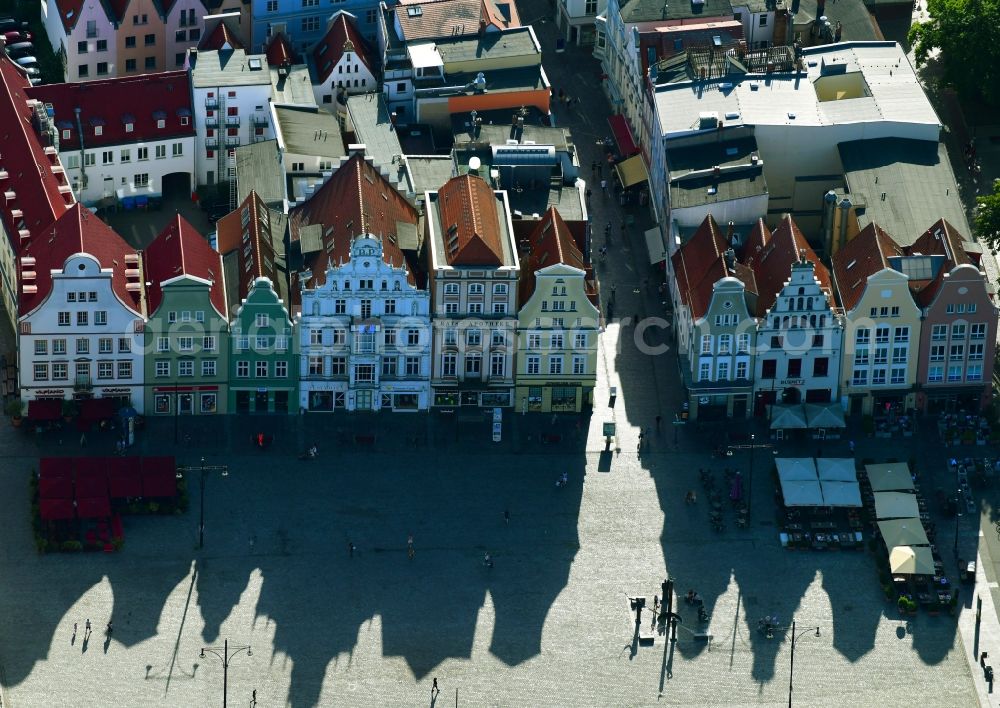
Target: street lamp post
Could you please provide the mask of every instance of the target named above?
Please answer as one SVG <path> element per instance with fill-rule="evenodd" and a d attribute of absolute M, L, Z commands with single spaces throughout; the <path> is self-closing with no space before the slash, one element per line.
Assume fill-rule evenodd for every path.
<path fill-rule="evenodd" d="M 252 650 L 249 644 L 247 645 L 234 648 L 234 653 L 230 655 L 228 649 L 228 639 L 225 639 L 223 648 L 215 647 L 202 647 L 199 657 L 204 659 L 206 651 L 213 654 L 222 661 L 224 672 L 223 695 L 223 708 L 227 708 L 228 674 L 228 669 L 231 659 L 241 652 L 245 650 L 248 657 L 252 657 Z"/>
<path fill-rule="evenodd" d="M 955 535 L 953 552 L 956 560 L 958 559 L 958 545 L 960 525 L 960 520 L 963 515 L 960 504 L 957 502 L 962 499 L 961 490 L 959 490 L 956 499 L 956 512 Z"/>
<path fill-rule="evenodd" d="M 176 474 L 177 478 L 182 478 L 185 472 L 200 472 L 199 542 L 198 549 L 203 549 L 205 519 L 204 511 L 205 507 L 205 482 L 208 472 L 219 471 L 223 477 L 228 476 L 228 466 L 224 465 L 206 465 L 205 457 L 201 457 L 199 466 L 178 467 Z"/>
<path fill-rule="evenodd" d="M 793 619 L 791 627 L 791 649 L 790 672 L 789 681 L 788 704 L 788 708 L 792 708 L 793 681 L 794 675 L 794 661 L 796 641 L 797 637 L 796 630 L 796 623 Z M 815 631 L 815 636 L 820 636 L 820 628 L 817 626 L 804 629 L 801 634 L 809 632 Z"/>
<path fill-rule="evenodd" d="M 755 434 L 750 433 L 750 454 L 749 471 L 746 491 L 747 503 L 747 526 L 749 529 L 750 525 L 752 500 L 752 489 L 753 473 L 755 449 Z"/>

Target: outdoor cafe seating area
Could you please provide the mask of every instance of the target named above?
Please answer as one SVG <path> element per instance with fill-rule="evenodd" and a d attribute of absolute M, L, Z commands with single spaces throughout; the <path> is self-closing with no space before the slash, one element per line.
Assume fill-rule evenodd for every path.
<path fill-rule="evenodd" d="M 992 431 L 988 418 L 975 414 L 953 413 L 951 414 L 942 414 L 938 419 L 938 430 L 939 436 L 946 445 L 986 445 L 992 437 Z"/>
<path fill-rule="evenodd" d="M 892 584 L 886 595 L 895 594 L 900 598 L 900 608 L 923 606 L 935 612 L 941 605 L 951 603 L 953 598 L 951 583 L 944 573 L 943 562 L 936 545 L 936 528 L 929 515 L 928 504 L 906 463 L 891 462 L 882 464 L 867 464 L 860 476 L 865 509 L 873 524 L 876 539 L 880 539 Z"/>
<path fill-rule="evenodd" d="M 856 549 L 862 547 L 863 524 L 860 513 L 863 504 L 853 458 L 776 458 L 777 483 L 776 498 L 779 507 L 780 541 L 784 548 L 811 550 Z"/>

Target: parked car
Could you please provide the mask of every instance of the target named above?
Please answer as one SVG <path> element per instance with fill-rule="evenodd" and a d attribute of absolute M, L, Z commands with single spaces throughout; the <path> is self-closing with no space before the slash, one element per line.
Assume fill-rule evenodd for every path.
<path fill-rule="evenodd" d="M 29 42 L 34 38 L 30 32 L 18 31 L 8 31 L 3 33 L 1 35 L 8 44 L 19 42 Z"/>
<path fill-rule="evenodd" d="M 12 56 L 17 53 L 22 52 L 33 52 L 34 48 L 32 42 L 18 42 L 14 43 L 6 44 L 6 50 L 8 54 Z"/>
<path fill-rule="evenodd" d="M 42 83 L 42 79 L 40 77 L 36 76 L 32 76 L 29 80 L 32 86 L 36 86 L 41 84 Z"/>
<path fill-rule="evenodd" d="M 36 66 L 30 66 L 26 67 L 22 67 L 25 73 L 32 77 L 37 77 L 41 75 L 40 69 Z"/>
<path fill-rule="evenodd" d="M 37 68 L 38 62 L 37 58 L 33 56 L 23 56 L 15 58 L 15 60 L 20 66 L 25 67 L 33 66 Z"/>
<path fill-rule="evenodd" d="M 0 17 L 0 32 L 4 32 L 19 31 L 23 32 L 28 30 L 28 23 L 15 20 L 14 18 L 8 17 Z"/>

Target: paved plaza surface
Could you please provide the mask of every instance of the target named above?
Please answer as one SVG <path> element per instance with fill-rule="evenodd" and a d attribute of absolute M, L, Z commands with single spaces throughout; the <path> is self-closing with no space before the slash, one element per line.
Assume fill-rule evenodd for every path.
<path fill-rule="evenodd" d="M 668 424 L 682 399 L 673 349 L 653 358 L 637 351 L 632 318 L 663 315 L 659 294 L 642 283 L 652 276 L 639 228 L 597 268 L 605 289 L 617 284 L 616 320 L 603 335 L 595 410 L 589 417 L 505 414 L 503 442 L 492 443 L 489 421 L 431 415 L 366 415 L 155 420 L 138 436 L 138 454 L 175 454 L 181 464 L 227 464 L 231 474 L 205 480 L 205 549 L 198 550 L 198 475 L 190 476 L 191 510 L 178 517 L 125 517 L 125 546 L 119 553 L 35 554 L 29 521 L 28 477 L 40 454 L 108 454 L 113 443 L 94 434 L 83 451 L 75 434 L 51 432 L 34 437 L 0 426 L 0 496 L 6 505 L 0 559 L 0 678 L 2 706 L 210 706 L 221 700 L 223 667 L 200 647 L 251 644 L 253 655 L 239 654 L 228 668 L 230 705 L 249 705 L 252 690 L 260 706 L 427 706 L 434 677 L 442 689 L 437 706 L 787 706 L 791 642 L 780 632 L 769 641 L 756 632 L 757 618 L 768 614 L 821 631 L 800 636 L 795 653 L 795 706 L 975 706 L 983 678 L 970 672 L 955 617 L 901 617 L 880 591 L 874 556 L 868 552 L 786 552 L 778 544 L 769 449 L 755 451 L 752 482 L 749 452 L 715 461 L 707 454 L 727 431 L 745 432 L 742 424 L 691 426 L 676 431 Z M 601 156 L 595 141 L 608 133 L 596 62 L 580 49 L 556 56 L 551 22 L 536 24 L 553 85 L 583 99 L 589 114 L 558 117 L 571 127 L 584 165 Z M 694 587 L 707 602 L 711 642 L 692 637 L 696 614 L 684 604 L 678 641 L 638 645 L 626 595 L 656 595 L 667 572 L 675 578 L 679 595 Z M 726 531 L 712 532 L 705 504 L 684 505 L 685 491 L 696 487 L 699 467 L 743 469 L 753 508 L 750 529 L 737 529 L 728 508 Z M 921 421 L 917 438 L 895 441 L 856 439 L 859 458 L 918 457 L 924 485 L 938 486 L 948 452 L 936 442 L 933 421 Z M 622 221 L 619 208 L 595 194 L 593 222 Z M 525 23 L 552 13 L 545 3 L 519 3 Z M 611 452 L 605 452 L 601 425 L 613 419 L 620 433 Z M 275 434 L 274 446 L 261 453 L 248 442 L 257 430 Z M 299 462 L 297 453 L 315 441 L 320 459 Z M 847 441 L 824 443 L 823 454 L 847 454 Z M 782 454 L 816 454 L 812 444 L 782 447 Z M 670 339 L 654 326 L 644 336 L 652 346 Z M 636 454 L 638 429 L 649 429 L 649 448 Z M 114 637 L 106 643 L 102 628 L 113 617 Z M 948 524 L 941 523 L 939 543 L 949 545 Z M 83 626 L 89 617 L 95 632 L 85 643 Z M 565 469 L 570 484 L 558 489 L 554 482 Z M 372 445 L 356 441 L 361 432 L 376 435 Z M 618 387 L 616 406 L 608 407 L 610 386 Z M 539 438 L 554 432 L 561 441 L 544 445 Z M 414 536 L 414 558 L 407 558 L 407 536 Z M 493 569 L 481 564 L 486 551 L 496 560 Z"/>

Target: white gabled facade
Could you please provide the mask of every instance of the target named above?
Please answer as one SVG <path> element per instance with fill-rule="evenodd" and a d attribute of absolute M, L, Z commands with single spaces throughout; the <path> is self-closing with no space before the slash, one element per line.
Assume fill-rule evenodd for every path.
<path fill-rule="evenodd" d="M 58 57 L 62 58 L 66 82 L 76 82 L 107 78 L 117 76 L 117 40 L 115 24 L 106 12 L 104 3 L 99 0 L 85 0 L 79 4 L 79 10 L 73 9 L 60 10 L 60 1 L 48 0 L 41 3 L 42 20 L 52 48 Z M 85 67 L 85 75 L 81 75 L 81 67 Z"/>
<path fill-rule="evenodd" d="M 430 406 L 430 296 L 428 291 L 416 288 L 409 282 L 406 268 L 392 266 L 384 260 L 381 238 L 369 235 L 353 240 L 349 261 L 327 268 L 325 282 L 314 289 L 302 289 L 302 308 L 298 323 L 300 351 L 300 406 L 307 411 L 327 411 L 339 409 L 408 411 L 425 410 Z"/>
<path fill-rule="evenodd" d="M 47 398 L 126 398 L 136 410 L 143 410 L 143 317 L 120 299 L 112 286 L 114 275 L 111 269 L 103 268 L 95 257 L 85 253 L 70 255 L 60 270 L 52 270 L 49 294 L 36 308 L 20 317 L 19 355 L 21 398 L 26 401 Z M 121 268 L 139 268 L 137 260 L 134 265 L 122 263 Z"/>

